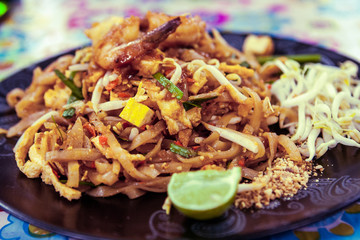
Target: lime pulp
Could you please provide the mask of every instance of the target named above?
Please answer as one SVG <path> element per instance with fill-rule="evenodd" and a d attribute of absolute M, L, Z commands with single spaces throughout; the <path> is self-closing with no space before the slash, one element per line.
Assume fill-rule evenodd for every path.
<path fill-rule="evenodd" d="M 185 215 L 191 218 L 202 220 L 218 217 L 224 213 L 233 203 L 236 195 L 238 185 L 241 178 L 241 168 L 237 167 L 225 171 L 213 170 L 205 170 L 190 172 L 185 172 L 174 174 L 172 176 L 168 186 L 168 194 L 171 201 L 175 208 Z"/>

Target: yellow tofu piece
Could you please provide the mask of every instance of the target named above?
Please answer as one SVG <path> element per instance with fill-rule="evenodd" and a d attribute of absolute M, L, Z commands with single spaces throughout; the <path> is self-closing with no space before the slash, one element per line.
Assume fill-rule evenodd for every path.
<path fill-rule="evenodd" d="M 150 122 L 155 112 L 145 105 L 141 103 L 136 102 L 135 98 L 130 98 L 127 103 L 123 110 L 120 114 L 119 116 L 123 119 L 138 127 L 142 127 L 141 126 Z"/>

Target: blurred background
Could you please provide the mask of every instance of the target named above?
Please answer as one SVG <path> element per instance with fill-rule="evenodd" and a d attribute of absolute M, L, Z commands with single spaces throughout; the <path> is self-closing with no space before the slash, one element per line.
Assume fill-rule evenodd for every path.
<path fill-rule="evenodd" d="M 239 32 L 259 32 L 277 35 L 323 46 L 349 56 L 355 59 L 360 60 L 360 6 L 360 1 L 356 0 L 222 0 L 215 1 L 199 0 L 134 0 L 130 1 L 120 0 L 107 0 L 103 1 L 87 0 L 0 0 L 0 81 L 21 68 L 48 57 L 79 46 L 89 42 L 82 30 L 90 27 L 93 22 L 101 20 L 111 15 L 129 16 L 134 15 L 143 16 L 148 10 L 155 11 L 161 11 L 173 15 L 188 13 L 199 15 L 207 22 L 209 28 Z"/>

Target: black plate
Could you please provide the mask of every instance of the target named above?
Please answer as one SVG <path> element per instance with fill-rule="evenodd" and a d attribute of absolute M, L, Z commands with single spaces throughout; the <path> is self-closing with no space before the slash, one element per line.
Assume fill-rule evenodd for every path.
<path fill-rule="evenodd" d="M 274 200 L 266 209 L 254 211 L 241 211 L 232 207 L 222 217 L 209 221 L 196 221 L 186 218 L 174 210 L 168 217 L 161 209 L 166 194 L 148 194 L 132 201 L 123 195 L 107 198 L 93 198 L 85 195 L 81 199 L 70 202 L 57 194 L 51 186 L 47 186 L 38 179 L 28 179 L 17 169 L 12 151 L 16 139 L 7 139 L 1 135 L 0 142 L 0 206 L 13 215 L 25 221 L 51 231 L 76 238 L 90 239 L 197 239 L 218 238 L 222 239 L 257 238 L 300 227 L 321 219 L 333 213 L 342 209 L 360 198 L 360 150 L 355 148 L 340 146 L 328 152 L 322 159 L 317 161 L 325 167 L 324 175 L 311 179 L 306 190 L 302 190 L 291 199 Z M 0 83 L 0 127 L 7 128 L 14 124 L 18 120 L 13 110 L 8 107 L 5 100 L 6 93 L 14 87 L 20 87 L 25 88 L 30 82 L 34 66 L 24 69 Z M 330 65 L 337 65 L 349 58 L 322 48 L 298 42 L 294 40 L 284 39 L 274 37 L 276 54 L 307 53 L 318 53 L 322 55 L 322 63 Z M 240 48 L 244 38 L 243 34 L 224 33 L 224 37 L 234 46 Z M 43 68 L 56 58 L 52 58 L 37 64 Z"/>

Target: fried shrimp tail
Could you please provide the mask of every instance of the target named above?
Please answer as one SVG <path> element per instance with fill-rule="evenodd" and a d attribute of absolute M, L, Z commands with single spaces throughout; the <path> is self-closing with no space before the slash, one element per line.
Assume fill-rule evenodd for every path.
<path fill-rule="evenodd" d="M 148 32 L 142 37 L 130 42 L 121 44 L 121 45 L 113 48 L 109 51 L 104 54 L 103 52 L 100 53 L 100 57 L 98 59 L 98 64 L 102 67 L 106 69 L 113 69 L 129 63 L 151 51 L 157 48 L 161 42 L 163 42 L 170 34 L 175 32 L 177 28 L 181 23 L 180 17 L 177 17 Z"/>

